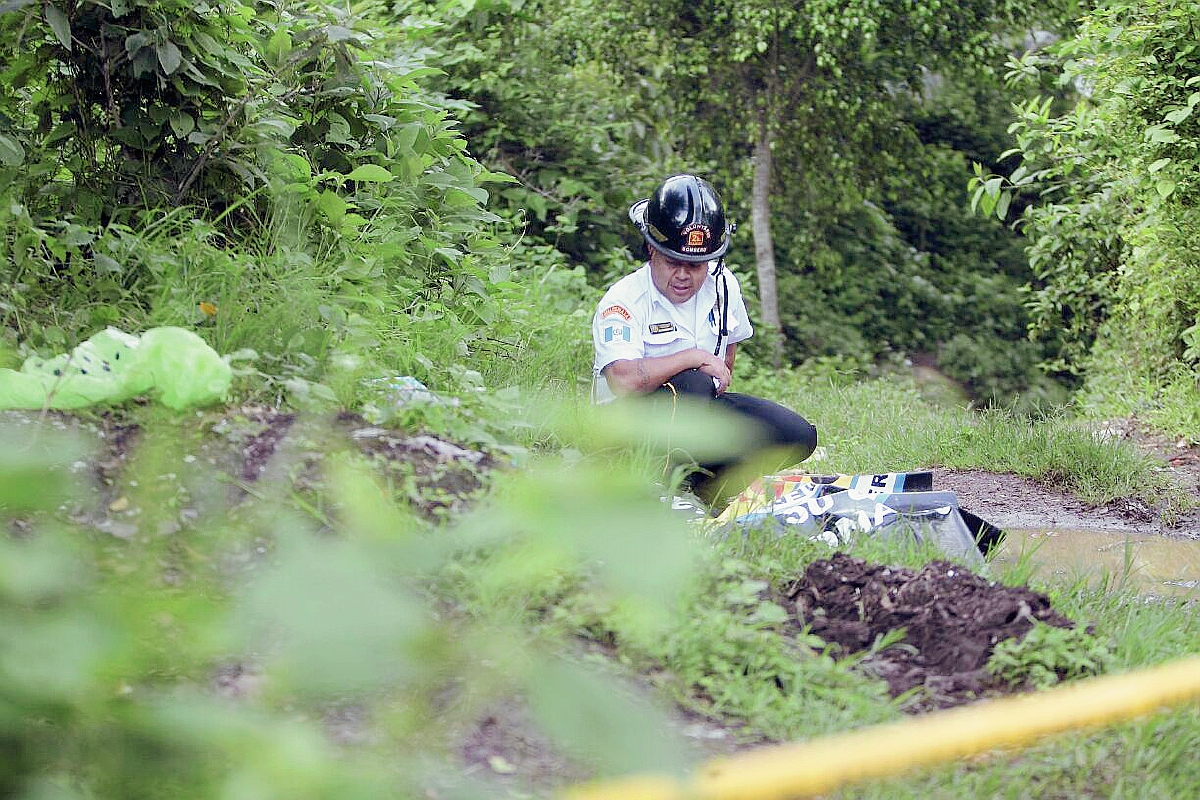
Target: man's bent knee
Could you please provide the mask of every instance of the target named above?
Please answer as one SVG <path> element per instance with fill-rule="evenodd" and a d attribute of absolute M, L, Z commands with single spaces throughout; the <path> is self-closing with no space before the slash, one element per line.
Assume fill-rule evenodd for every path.
<path fill-rule="evenodd" d="M 694 368 L 676 374 L 669 379 L 660 390 L 670 392 L 673 387 L 675 394 L 711 398 L 715 396 L 715 388 L 712 377 Z"/>

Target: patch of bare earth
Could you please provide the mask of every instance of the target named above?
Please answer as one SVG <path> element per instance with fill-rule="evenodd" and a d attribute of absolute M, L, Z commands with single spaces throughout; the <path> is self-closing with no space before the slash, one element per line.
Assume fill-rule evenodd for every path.
<path fill-rule="evenodd" d="M 1047 528 L 1117 530 L 1141 534 L 1154 534 L 1177 538 L 1200 539 L 1200 506 L 1180 512 L 1155 506 L 1144 496 L 1136 494 L 1115 499 L 1103 505 L 1091 504 L 1058 487 L 1042 484 L 1017 475 L 976 470 L 955 470 L 933 468 L 934 488 L 955 491 L 961 507 L 974 513 L 1002 529 L 1026 530 Z M 1132 419 L 1109 421 L 1101 430 L 1106 435 L 1127 441 L 1157 463 L 1157 469 L 1184 494 L 1200 501 L 1200 446 L 1184 440 L 1172 440 L 1148 430 Z"/>
<path fill-rule="evenodd" d="M 1073 627 L 1075 623 L 1052 608 L 1048 597 L 1024 587 L 1008 587 L 985 579 L 958 564 L 937 560 L 918 570 L 877 565 L 840 553 L 810 564 L 802 576 L 783 588 L 781 602 L 792 614 L 791 619 L 798 631 L 806 627 L 840 653 L 851 654 L 869 650 L 876 640 L 894 630 L 905 629 L 904 646 L 887 648 L 870 656 L 862 667 L 887 683 L 892 697 L 920 688 L 910 711 L 952 706 L 1011 690 L 988 675 L 984 668 L 995 646 L 1003 640 L 1022 637 L 1038 622 L 1059 627 Z"/>

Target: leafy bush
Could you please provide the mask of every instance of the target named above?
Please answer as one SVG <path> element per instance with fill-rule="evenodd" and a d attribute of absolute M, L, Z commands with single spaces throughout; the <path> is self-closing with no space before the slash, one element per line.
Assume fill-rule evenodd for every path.
<path fill-rule="evenodd" d="M 321 450 L 320 466 L 296 481 L 259 481 L 244 501 L 228 508 L 228 479 L 191 455 L 221 443 L 198 436 L 195 417 L 148 424 L 143 441 L 99 492 L 76 477 L 93 456 L 85 442 L 27 417 L 0 426 L 6 456 L 0 472 L 0 618 L 0 746 L 0 790 L 6 796 L 203 798 L 238 792 L 265 798 L 418 796 L 436 788 L 463 796 L 493 797 L 497 789 L 463 778 L 457 743 L 487 705 L 522 697 L 548 752 L 563 753 L 585 776 L 681 765 L 683 748 L 663 719 L 611 675 L 575 661 L 553 630 L 530 633 L 511 612 L 529 598 L 554 597 L 572 588 L 571 576 L 590 575 L 589 591 L 623 609 L 630 628 L 654 639 L 690 572 L 695 551 L 678 524 L 636 478 L 616 476 L 606 460 L 571 468 L 561 462 L 500 477 L 493 504 L 433 530 L 404 503 L 411 486 L 370 469 L 354 454 Z M 66 517 L 88 520 L 95 505 L 123 523 L 116 536 Z"/>
<path fill-rule="evenodd" d="M 961 384 L 975 405 L 1012 404 L 1017 397 L 1036 396 L 1041 403 L 1062 402 L 1066 392 L 1037 369 L 1044 355 L 1041 345 L 1027 341 L 1021 287 L 1029 277 L 1015 236 L 995 221 L 981 226 L 966 211 L 961 152 L 935 141 L 914 150 L 912 170 L 922 172 L 919 181 L 907 173 L 893 175 L 887 182 L 888 201 L 843 211 L 818 238 L 799 230 L 784 241 L 784 249 L 803 269 L 780 277 L 781 311 L 792 360 L 830 355 L 853 356 L 883 363 L 908 356 L 930 362 Z M 913 111 L 924 117 L 970 113 L 950 98 Z M 940 118 L 937 125 L 927 121 L 922 134 L 931 138 L 952 136 L 951 122 Z"/>
<path fill-rule="evenodd" d="M 1079 86 L 1084 94 L 1072 109 L 1058 115 L 1049 99 L 1028 102 L 1014 128 L 1023 164 L 1009 177 L 978 175 L 975 198 L 1001 213 L 1012 191 L 1035 189 L 1044 200 L 1023 213 L 1031 263 L 1040 280 L 1031 297 L 1032 331 L 1057 351 L 1046 367 L 1088 375 L 1084 404 L 1114 408 L 1113 388 L 1146 387 L 1128 399 L 1141 406 L 1147 399 L 1159 422 L 1169 422 L 1177 433 L 1200 436 L 1179 400 L 1194 390 L 1200 370 L 1200 349 L 1194 346 L 1200 310 L 1200 264 L 1193 245 L 1200 232 L 1195 165 L 1200 153 L 1200 53 L 1194 40 L 1193 21 L 1200 9 L 1194 0 L 1156 0 L 1150 3 L 1115 2 L 1093 10 L 1083 18 L 1077 36 L 1050 48 L 1057 61 L 1033 54 L 1013 68 L 1014 79 L 1036 78 L 1047 66 L 1060 70 L 1059 84 Z M 1124 414 L 1137 410 L 1118 401 Z"/>
<path fill-rule="evenodd" d="M 430 61 L 444 72 L 431 83 L 452 98 L 465 135 L 481 162 L 516 179 L 495 192 L 492 208 L 533 241 L 549 245 L 585 267 L 594 281 L 602 279 L 612 250 L 635 246 L 639 240 L 625 211 L 636 198 L 639 185 L 647 193 L 660 176 L 668 152 L 659 120 L 630 93 L 613 90 L 617 80 L 610 65 L 585 55 L 596 37 L 589 29 L 597 17 L 587 9 L 553 1 L 495 0 L 447 5 L 426 0 L 404 0 L 393 5 L 393 12 L 415 40 L 429 45 Z M 423 18 L 437 19 L 435 24 L 412 24 Z M 621 272 L 629 269 L 627 253 Z"/>
<path fill-rule="evenodd" d="M 136 2 L 112 7 L 87 1 L 67 7 L 25 5 L 3 15 L 0 36 L 18 52 L 23 41 L 37 42 L 8 68 L 13 83 L 0 93 L 0 194 L 0 286 L 5 289 L 0 318 L 24 352 L 60 352 L 108 323 L 134 329 L 158 323 L 196 327 L 221 352 L 241 354 L 243 396 L 353 405 L 365 379 L 414 374 L 439 390 L 460 389 L 446 367 L 464 361 L 488 383 L 509 384 L 528 371 L 576 392 L 586 325 L 571 314 L 593 300 L 581 273 L 548 247 L 514 241 L 505 222 L 484 208 L 491 195 L 482 185 L 513 180 L 487 171 L 469 155 L 448 101 L 423 86 L 433 73 L 415 36 L 385 29 L 361 14 L 380 11 L 370 6 L 352 12 L 319 4 L 291 4 L 257 10 L 235 2 L 200 8 Z"/>
<path fill-rule="evenodd" d="M 1060 682 L 1103 673 L 1112 665 L 1114 658 L 1112 646 L 1080 627 L 1064 628 L 1038 623 L 1019 639 L 1008 639 L 997 644 L 985 667 L 987 671 L 1015 687 L 1025 685 L 1038 689 L 1047 688 Z"/>
<path fill-rule="evenodd" d="M 995 338 L 959 333 L 950 338 L 939 350 L 939 365 L 945 374 L 962 384 L 980 406 L 999 404 L 1021 413 L 1035 413 L 1049 411 L 1066 403 L 1068 399 L 1067 388 L 1038 371 L 1041 349 L 1032 343 L 1024 340 L 1009 342 L 1004 349 L 997 348 Z"/>
<path fill-rule="evenodd" d="M 235 192 L 243 176 L 258 172 L 254 148 L 279 142 L 279 122 L 260 106 L 272 106 L 269 93 L 255 97 L 267 74 L 255 60 L 255 8 L 233 1 L 207 6 L 172 0 L 134 1 L 110 5 L 86 0 L 69 4 L 12 3 L 0 19 L 0 35 L 15 58 L 7 62 L 0 101 L 9 122 L 4 134 L 9 168 L 0 177 L 0 187 L 20 181 L 18 197 L 38 216 L 75 217 L 85 223 L 120 216 L 118 209 L 128 205 L 179 203 L 191 198 L 198 179 L 208 186 L 207 196 L 218 200 Z"/>

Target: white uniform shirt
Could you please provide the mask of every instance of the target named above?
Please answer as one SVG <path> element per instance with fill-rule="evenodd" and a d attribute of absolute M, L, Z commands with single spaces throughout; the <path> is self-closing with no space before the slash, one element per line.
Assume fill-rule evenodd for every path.
<path fill-rule="evenodd" d="M 615 361 L 670 355 L 693 347 L 713 353 L 717 345 L 722 316 L 718 293 L 728 291 L 728 334 L 722 341 L 719 357 L 723 359 L 728 346 L 750 338 L 753 331 L 736 277 L 726 268 L 723 281 L 708 273 L 699 291 L 687 302 L 677 305 L 665 298 L 653 284 L 648 263 L 611 286 L 598 305 L 591 325 L 595 354 L 593 377 L 593 399 L 599 403 L 609 402 L 615 397 L 601 371 Z"/>

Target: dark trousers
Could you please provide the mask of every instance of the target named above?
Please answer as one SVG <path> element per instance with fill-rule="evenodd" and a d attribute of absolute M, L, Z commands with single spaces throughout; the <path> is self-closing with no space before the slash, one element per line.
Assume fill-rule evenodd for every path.
<path fill-rule="evenodd" d="M 693 399 L 702 399 L 750 421 L 758 435 L 746 443 L 745 451 L 727 460 L 698 464 L 701 472 L 691 477 L 691 485 L 696 494 L 710 502 L 722 501 L 731 492 L 736 493 L 757 475 L 746 473 L 756 469 L 769 470 L 794 465 L 809 457 L 818 445 L 816 428 L 800 415 L 781 405 L 765 399 L 728 391 L 716 397 L 712 377 L 693 369 L 675 375 L 658 391 Z"/>

